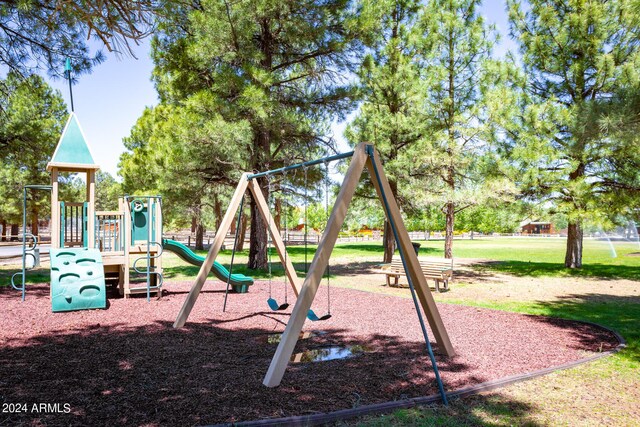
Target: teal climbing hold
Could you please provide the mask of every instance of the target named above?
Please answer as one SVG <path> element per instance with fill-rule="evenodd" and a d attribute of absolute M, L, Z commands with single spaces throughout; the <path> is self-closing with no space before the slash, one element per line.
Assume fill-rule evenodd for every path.
<path fill-rule="evenodd" d="M 77 310 L 106 308 L 106 290 L 102 258 L 99 250 L 86 248 L 61 248 L 59 249 L 51 249 L 50 253 L 51 265 L 51 300 L 53 312 L 60 312 Z"/>

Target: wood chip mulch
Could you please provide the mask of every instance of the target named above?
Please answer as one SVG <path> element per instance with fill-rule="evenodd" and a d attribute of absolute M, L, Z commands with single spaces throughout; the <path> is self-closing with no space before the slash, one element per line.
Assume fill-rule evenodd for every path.
<path fill-rule="evenodd" d="M 230 294 L 226 313 L 221 313 L 225 289 L 219 282 L 207 283 L 184 329 L 176 330 L 171 327 L 192 283 L 166 283 L 167 293 L 159 300 L 109 298 L 109 309 L 51 314 L 47 285 L 29 286 L 26 301 L 21 303 L 18 292 L 0 287 L 0 308 L 2 324 L 0 331 L 0 404 L 6 410 L 0 412 L 0 425 L 194 425 L 310 414 L 438 393 L 411 299 L 344 289 L 331 288 L 332 318 L 323 322 L 306 322 L 304 330 L 317 333 L 298 342 L 296 352 L 332 346 L 360 346 L 367 350 L 345 359 L 308 363 L 290 364 L 280 388 L 265 388 L 261 383 L 277 345 L 267 338 L 283 331 L 293 305 L 286 312 L 272 312 L 267 307 L 268 284 L 257 282 L 247 294 Z M 443 357 L 430 334 L 445 387 L 449 391 L 495 379 L 556 366 L 614 348 L 618 343 L 613 334 L 582 323 L 439 303 L 440 312 L 458 354 L 452 358 Z M 326 312 L 326 290 L 323 283 L 313 307 L 320 316 Z M 274 284 L 273 293 L 283 301 L 283 284 Z M 16 414 L 16 403 L 27 410 Z M 32 406 L 40 403 L 53 404 L 46 408 Z"/>

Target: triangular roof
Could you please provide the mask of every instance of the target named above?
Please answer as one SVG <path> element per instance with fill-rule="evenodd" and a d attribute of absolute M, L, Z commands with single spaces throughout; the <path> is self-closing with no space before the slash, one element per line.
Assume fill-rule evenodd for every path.
<path fill-rule="evenodd" d="M 70 170 L 74 171 L 83 170 L 96 170 L 100 167 L 94 162 L 94 158 L 88 145 L 86 139 L 76 115 L 72 111 L 65 126 L 55 151 L 50 162 L 46 165 L 48 171 L 55 167 L 64 170 Z"/>

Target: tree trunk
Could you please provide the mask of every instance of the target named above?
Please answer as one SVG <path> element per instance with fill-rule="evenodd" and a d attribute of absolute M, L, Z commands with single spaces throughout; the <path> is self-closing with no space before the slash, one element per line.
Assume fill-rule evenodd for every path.
<path fill-rule="evenodd" d="M 204 250 L 204 240 L 205 228 L 200 219 L 197 223 L 196 227 L 195 238 L 195 249 L 198 250 Z"/>
<path fill-rule="evenodd" d="M 0 225 L 2 228 L 2 235 L 1 240 L 2 242 L 6 242 L 7 240 L 7 224 L 6 220 L 2 220 L 0 223 Z"/>
<path fill-rule="evenodd" d="M 453 259 L 453 238 L 455 215 L 454 193 L 456 188 L 454 160 L 454 148 L 456 145 L 456 140 L 454 127 L 456 120 L 456 104 L 455 81 L 455 74 L 456 76 L 454 33 L 453 27 L 449 27 L 448 41 L 449 61 L 447 72 L 448 72 L 448 105 L 446 121 L 448 127 L 447 131 L 449 140 L 448 146 L 446 151 L 448 159 L 447 176 L 444 178 L 450 192 L 450 197 L 445 206 L 446 223 L 444 257 L 448 259 Z"/>
<path fill-rule="evenodd" d="M 389 222 L 385 219 L 384 225 L 383 242 L 384 252 L 383 263 L 390 263 L 395 252 L 396 248 L 396 243 L 394 235 Z M 391 189 L 392 195 L 397 201 L 397 182 L 394 180 L 389 180 L 389 185 Z"/>
<path fill-rule="evenodd" d="M 19 225 L 17 224 L 11 224 L 10 239 L 10 241 L 18 241 L 19 239 Z"/>
<path fill-rule="evenodd" d="M 195 233 L 196 231 L 197 224 L 197 220 L 196 216 L 193 216 L 191 222 L 191 233 Z"/>
<path fill-rule="evenodd" d="M 581 268 L 582 266 L 583 233 L 580 222 L 574 221 L 570 221 L 568 226 L 567 242 L 565 260 L 565 267 L 570 268 Z"/>
<path fill-rule="evenodd" d="M 249 253 L 248 268 L 253 269 L 266 269 L 268 265 L 267 260 L 267 244 L 268 240 L 267 231 L 267 226 L 258 211 L 256 203 L 253 197 L 251 197 L 250 204 L 251 225 L 250 230 L 250 248 Z M 269 129 L 264 124 L 256 123 L 254 127 L 254 136 L 252 141 L 253 155 L 251 167 L 255 170 L 260 170 L 269 169 L 271 165 L 271 141 Z M 271 24 L 268 20 L 264 20 L 260 23 L 261 31 L 258 37 L 262 56 L 260 60 L 260 68 L 270 71 L 273 65 L 273 43 L 274 39 L 271 30 Z M 259 179 L 258 182 L 266 200 L 269 200 L 269 190 L 264 179 Z M 267 86 L 263 87 L 266 96 L 269 96 L 270 88 Z"/>
<path fill-rule="evenodd" d="M 274 221 L 277 229 L 280 231 L 282 230 L 282 202 L 280 198 L 276 198 L 275 203 L 275 208 Z"/>
<path fill-rule="evenodd" d="M 31 214 L 31 232 L 34 236 L 38 236 L 39 234 L 38 219 L 38 211 L 37 207 L 34 207 Z"/>
<path fill-rule="evenodd" d="M 215 223 L 216 229 L 217 230 L 219 229 L 222 221 L 223 216 L 222 211 L 222 206 L 221 202 L 218 197 L 215 197 L 214 206 Z M 232 235 L 234 232 L 235 222 L 232 222 Z"/>
<path fill-rule="evenodd" d="M 445 240 L 444 257 L 448 259 L 453 258 L 453 249 L 452 251 L 453 241 L 454 226 L 455 216 L 455 204 L 452 202 L 448 202 L 445 207 L 446 223 L 445 236 Z"/>
<path fill-rule="evenodd" d="M 250 226 L 250 243 L 248 269 L 267 269 L 267 228 L 266 230 L 267 225 L 258 211 L 257 205 L 252 195 L 250 202 L 251 228 Z M 267 190 L 261 184 L 261 188 L 264 194 Z M 268 198 L 267 194 L 264 198 Z"/>
<path fill-rule="evenodd" d="M 239 238 L 237 247 L 236 251 L 242 251 L 244 248 L 244 241 L 246 233 L 247 225 L 247 215 L 243 213 L 242 217 L 241 218 L 241 223 L 239 233 Z"/>

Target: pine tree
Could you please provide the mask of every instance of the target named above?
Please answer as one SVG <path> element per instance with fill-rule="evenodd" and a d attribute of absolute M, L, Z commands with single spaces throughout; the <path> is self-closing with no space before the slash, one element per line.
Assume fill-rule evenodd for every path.
<path fill-rule="evenodd" d="M 154 43 L 155 79 L 163 103 L 192 103 L 199 106 L 205 114 L 217 114 L 227 123 L 247 124 L 251 137 L 243 144 L 232 146 L 245 157 L 238 170 L 265 170 L 313 157 L 332 148 L 331 142 L 322 138 L 328 127 L 328 119 L 346 114 L 349 91 L 344 72 L 349 64 L 353 39 L 347 27 L 350 3 L 346 0 L 300 1 L 284 1 L 268 0 L 227 2 L 210 0 L 187 6 L 183 5 L 170 11 L 171 19 L 160 25 L 160 33 Z M 267 264 L 266 253 L 267 240 L 266 227 L 257 211 L 255 201 L 251 200 L 251 239 L 249 268 L 265 268 Z M 267 189 L 266 180 L 259 180 L 266 197 Z"/>
<path fill-rule="evenodd" d="M 0 97 L 0 107 L 6 114 L 0 114 L 0 156 L 3 162 L 0 184 L 0 219 L 15 224 L 19 222 L 22 216 L 22 188 L 28 184 L 48 184 L 50 179 L 45 167 L 52 155 L 66 119 L 66 108 L 59 92 L 53 90 L 41 77 L 34 75 L 24 79 L 13 71 L 0 84 L 7 89 L 7 96 Z M 38 212 L 46 210 L 48 200 L 38 193 L 36 198 L 29 202 L 29 212 L 33 233 L 37 234 Z"/>
<path fill-rule="evenodd" d="M 420 7 L 420 2 L 416 0 L 395 0 L 377 1 L 361 1 L 359 26 L 370 36 L 366 42 L 369 53 L 365 57 L 360 67 L 359 72 L 361 94 L 364 98 L 358 115 L 348 127 L 346 135 L 353 146 L 362 141 L 368 141 L 374 143 L 385 165 L 385 169 L 393 195 L 401 207 L 407 207 L 411 200 L 398 184 L 408 179 L 413 161 L 409 149 L 411 145 L 420 143 L 424 135 L 422 108 L 424 104 L 425 90 L 416 59 L 416 51 L 412 40 L 414 27 Z M 390 262 L 395 250 L 395 240 L 387 221 L 385 221 L 383 238 L 384 252 L 383 262 Z M 373 186 L 364 186 L 370 190 Z"/>
<path fill-rule="evenodd" d="M 103 61 L 105 56 L 99 51 L 92 53 L 87 42 L 91 36 L 110 51 L 133 54 L 132 44 L 136 44 L 147 35 L 152 26 L 159 2 L 152 0 L 104 0 L 100 1 L 78 0 L 71 1 L 63 0 L 44 1 L 30 0 L 0 1 L 0 64 L 20 75 L 24 76 L 43 69 L 53 75 L 62 76 L 64 61 L 71 57 L 75 73 L 88 72 L 92 66 Z"/>
<path fill-rule="evenodd" d="M 582 267 L 583 222 L 603 214 L 613 214 L 624 206 L 626 197 L 639 191 L 637 172 L 638 159 L 637 138 L 623 138 L 605 125 L 611 117 L 611 109 L 622 102 L 621 93 L 638 87 L 639 52 L 637 12 L 627 0 L 601 1 L 566 0 L 554 1 L 530 0 L 525 12 L 517 0 L 510 0 L 509 13 L 513 36 L 518 38 L 527 79 L 526 92 L 529 98 L 520 115 L 521 129 L 511 129 L 512 145 L 509 150 L 524 172 L 519 176 L 524 192 L 532 196 L 553 201 L 559 212 L 568 215 L 568 234 L 565 261 L 566 268 Z"/>
<path fill-rule="evenodd" d="M 423 166 L 412 175 L 421 178 L 422 184 L 428 189 L 432 199 L 441 201 L 446 220 L 444 253 L 446 258 L 453 258 L 453 238 L 456 213 L 473 205 L 491 193 L 487 188 L 497 188 L 482 175 L 482 158 L 488 151 L 486 123 L 491 121 L 493 112 L 489 110 L 485 97 L 501 80 L 501 68 L 492 60 L 491 51 L 496 40 L 495 31 L 486 24 L 478 12 L 480 0 L 429 0 L 419 23 L 422 33 L 420 44 L 423 75 L 427 88 L 427 100 L 424 114 L 429 136 L 423 149 L 413 155 L 414 160 Z"/>

